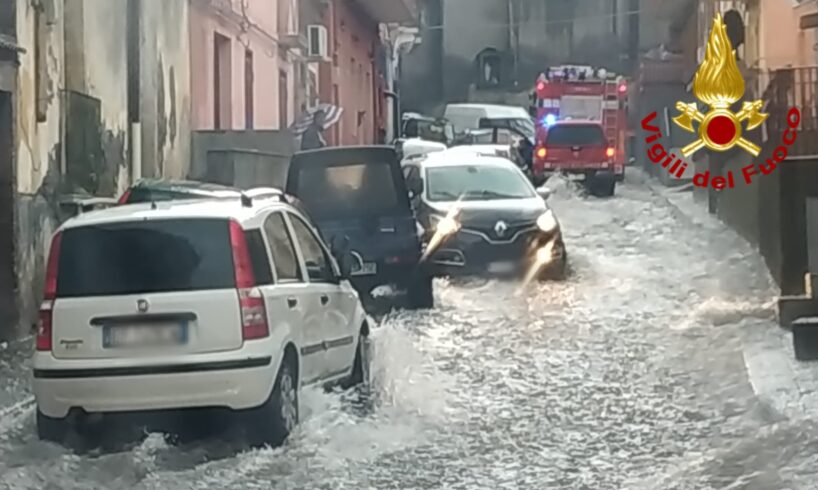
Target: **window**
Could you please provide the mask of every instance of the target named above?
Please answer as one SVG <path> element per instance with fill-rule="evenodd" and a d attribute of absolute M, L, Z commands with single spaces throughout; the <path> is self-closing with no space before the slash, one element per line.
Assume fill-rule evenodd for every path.
<path fill-rule="evenodd" d="M 415 179 L 419 177 L 419 168 L 413 165 L 408 165 L 404 167 L 403 172 L 406 182 L 410 182 Z"/>
<path fill-rule="evenodd" d="M 245 129 L 254 129 L 254 63 L 253 52 L 248 49 L 245 52 Z"/>
<path fill-rule="evenodd" d="M 163 220 L 116 223 L 67 229 L 63 234 L 59 263 L 57 293 L 58 297 L 75 297 L 106 296 L 166 292 L 225 289 L 236 288 L 228 221 L 223 219 L 169 219 Z"/>
<path fill-rule="evenodd" d="M 300 168 L 297 183 L 296 195 L 300 196 L 313 217 L 318 218 L 358 216 L 364 214 L 376 214 L 380 212 L 391 212 L 405 205 L 405 200 L 399 198 L 400 190 L 396 183 L 401 178 L 389 163 L 371 162 L 373 163 L 353 163 L 338 166 L 306 165 Z"/>
<path fill-rule="evenodd" d="M 0 34 L 10 36 L 14 36 L 16 32 L 16 0 L 0 0 Z"/>
<path fill-rule="evenodd" d="M 246 239 L 250 254 L 255 278 L 258 285 L 268 285 L 273 283 L 273 279 L 267 251 L 261 232 L 258 230 L 251 230 L 245 232 Z"/>
<path fill-rule="evenodd" d="M 141 59 L 140 48 L 141 18 L 141 0 L 128 0 L 127 6 L 126 49 L 128 78 L 127 83 L 128 118 L 130 123 L 136 123 L 140 121 L 140 106 L 141 102 L 140 91 L 140 83 L 141 79 L 140 70 Z"/>
<path fill-rule="evenodd" d="M 47 65 L 48 39 L 47 14 L 42 5 L 38 5 L 34 10 L 35 24 L 35 38 L 34 45 L 36 98 L 35 103 L 36 115 L 36 119 L 38 123 L 46 122 L 47 118 L 46 110 L 49 102 L 48 86 L 48 69 Z"/>
<path fill-rule="evenodd" d="M 231 79 L 232 75 L 231 40 L 228 38 L 214 32 L 213 62 L 213 74 L 214 80 L 213 84 L 214 110 L 214 129 L 230 129 L 232 124 L 232 109 L 231 105 L 232 95 L 232 90 Z"/>
<path fill-rule="evenodd" d="M 281 213 L 274 213 L 269 216 L 265 222 L 264 229 L 270 248 L 278 281 L 291 282 L 299 282 L 303 281 L 300 266 L 295 251 L 292 239 L 288 231 Z"/>
<path fill-rule="evenodd" d="M 310 280 L 314 282 L 331 282 L 334 278 L 331 262 L 328 258 L 325 251 L 314 234 L 304 222 L 303 220 L 291 214 L 290 216 L 293 227 L 293 231 L 300 245 L 309 276 Z"/>
<path fill-rule="evenodd" d="M 547 134 L 546 143 L 549 146 L 581 146 L 602 146 L 606 145 L 605 137 L 601 126 L 595 125 L 590 125 L 570 124 L 572 125 L 556 126 L 550 129 Z"/>
<path fill-rule="evenodd" d="M 283 129 L 287 128 L 289 119 L 288 110 L 289 99 L 288 90 L 288 76 L 286 71 L 280 69 L 279 78 L 279 129 Z"/>

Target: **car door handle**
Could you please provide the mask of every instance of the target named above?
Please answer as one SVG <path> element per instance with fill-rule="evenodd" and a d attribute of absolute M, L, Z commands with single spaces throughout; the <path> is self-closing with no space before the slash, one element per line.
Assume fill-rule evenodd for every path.
<path fill-rule="evenodd" d="M 329 297 L 326 295 L 322 295 L 320 298 L 321 304 L 325 306 L 329 303 Z"/>
<path fill-rule="evenodd" d="M 292 309 L 296 308 L 298 304 L 298 300 L 295 298 L 288 298 L 287 302 L 290 309 Z"/>

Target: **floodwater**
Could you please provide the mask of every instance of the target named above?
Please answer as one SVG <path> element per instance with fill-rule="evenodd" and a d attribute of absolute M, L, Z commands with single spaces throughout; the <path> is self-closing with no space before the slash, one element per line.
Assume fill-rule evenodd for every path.
<path fill-rule="evenodd" d="M 534 284 L 520 292 L 515 285 L 485 280 L 436 282 L 438 308 L 425 312 L 400 312 L 387 315 L 373 332 L 376 402 L 371 411 L 354 410 L 348 396 L 314 391 L 303 393 L 303 422 L 283 448 L 231 451 L 217 441 L 172 445 L 156 434 L 130 449 L 115 453 L 80 455 L 36 439 L 25 345 L 5 345 L 0 353 L 0 488 L 23 489 L 442 489 L 810 489 L 818 487 L 814 419 L 782 413 L 755 393 L 744 361 L 747 338 L 776 328 L 771 300 L 775 294 L 758 255 L 718 222 L 705 225 L 687 219 L 635 175 L 610 199 L 585 198 L 564 182 L 556 181 L 551 203 L 563 225 L 572 273 L 565 282 Z"/>

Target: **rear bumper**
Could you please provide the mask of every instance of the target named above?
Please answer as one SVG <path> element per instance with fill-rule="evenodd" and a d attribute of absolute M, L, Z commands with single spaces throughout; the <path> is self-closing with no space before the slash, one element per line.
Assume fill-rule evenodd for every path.
<path fill-rule="evenodd" d="M 618 177 L 624 175 L 624 165 L 617 165 L 611 164 L 586 166 L 580 165 L 540 164 L 535 166 L 533 172 L 536 177 L 546 177 L 559 173 L 590 176 L 597 174 L 607 174 L 612 173 Z"/>
<path fill-rule="evenodd" d="M 260 406 L 269 397 L 276 373 L 277 360 L 267 355 L 237 359 L 179 364 L 158 364 L 149 366 L 102 368 L 35 368 L 34 373 L 33 389 L 39 410 L 45 415 L 54 418 L 63 418 L 73 409 L 81 409 L 89 413 L 126 412 L 189 408 L 218 407 L 240 410 Z"/>

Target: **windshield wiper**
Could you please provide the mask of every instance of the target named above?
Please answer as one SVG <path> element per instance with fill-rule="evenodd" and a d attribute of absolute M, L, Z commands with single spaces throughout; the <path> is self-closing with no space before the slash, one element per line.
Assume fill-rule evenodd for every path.
<path fill-rule="evenodd" d="M 446 191 L 441 191 L 433 193 L 435 200 L 439 200 L 442 199 L 448 200 L 455 201 L 459 199 L 459 195 L 454 194 Z"/>
<path fill-rule="evenodd" d="M 519 195 L 515 195 L 505 194 L 493 191 L 484 190 L 482 191 L 472 191 L 466 194 L 469 195 L 474 195 L 485 198 L 506 199 L 517 199 L 521 197 Z"/>

